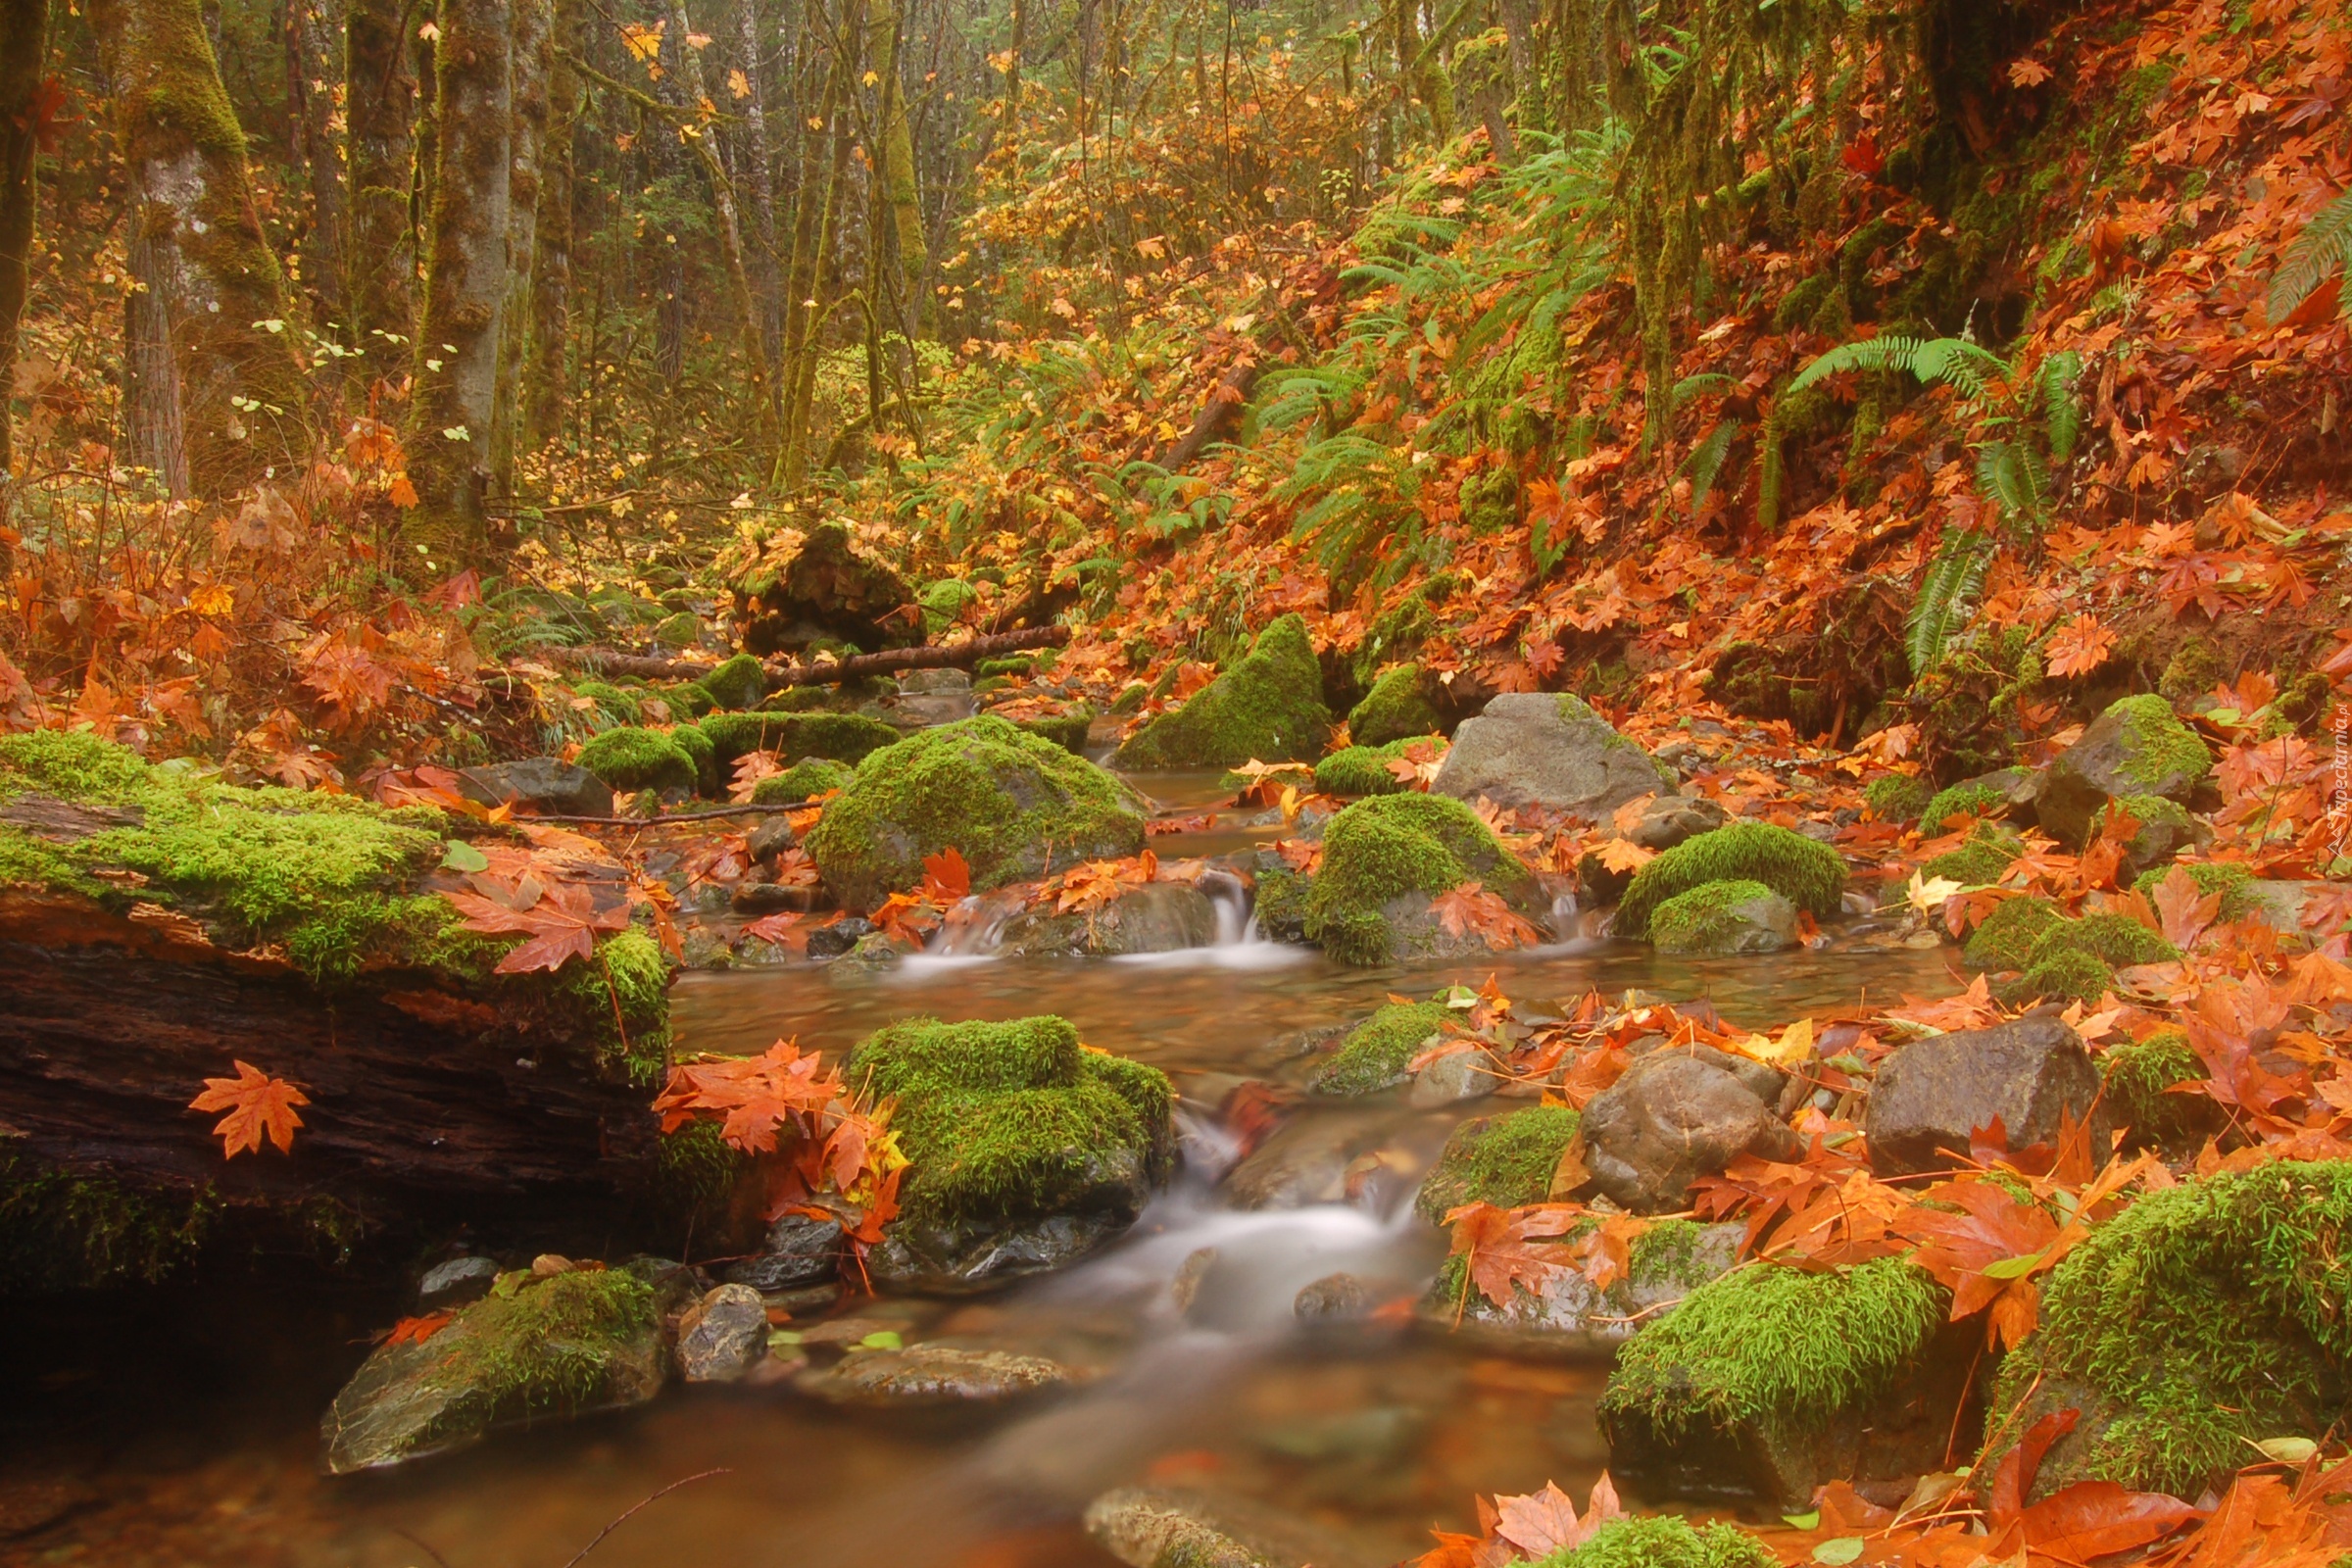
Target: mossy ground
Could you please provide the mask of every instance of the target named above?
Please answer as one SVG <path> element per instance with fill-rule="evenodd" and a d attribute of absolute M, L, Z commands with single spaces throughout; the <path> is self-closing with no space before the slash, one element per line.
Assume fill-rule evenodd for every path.
<path fill-rule="evenodd" d="M 814 799 L 829 791 L 845 789 L 856 779 L 856 768 L 829 759 L 808 758 L 780 772 L 761 779 L 754 786 L 752 802 L 760 805 L 780 804 Z"/>
<path fill-rule="evenodd" d="M 972 888 L 987 889 L 1084 859 L 1134 855 L 1144 847 L 1144 806 L 1129 788 L 1104 770 L 998 717 L 986 715 L 917 733 L 868 757 L 806 841 L 828 885 L 850 907 L 874 907 L 889 894 L 920 883 L 923 858 L 955 847 L 970 867 Z"/>
<path fill-rule="evenodd" d="M 1306 897 L 1305 933 L 1336 959 L 1351 964 L 1377 964 L 1391 958 L 1395 939 L 1381 906 L 1407 893 L 1435 896 L 1474 879 L 1508 901 L 1524 898 L 1533 881 L 1470 808 L 1448 797 L 1408 793 L 1364 799 L 1337 813 L 1325 828 L 1323 864 Z"/>
<path fill-rule="evenodd" d="M 1466 1203 L 1485 1202 L 1505 1208 L 1541 1202 L 1547 1197 L 1555 1167 L 1582 1121 L 1578 1111 L 1565 1105 L 1533 1105 L 1491 1118 L 1474 1118 L 1456 1127 L 1416 1197 L 1416 1210 L 1433 1223 L 1442 1223 L 1446 1211 Z"/>
<path fill-rule="evenodd" d="M 1350 736 L 1358 746 L 1380 746 L 1396 740 L 1435 733 L 1442 728 L 1441 717 L 1422 691 L 1423 675 L 1418 664 L 1403 664 L 1381 674 L 1348 717 Z"/>
<path fill-rule="evenodd" d="M 1879 821 L 1905 822 L 1920 816 L 1930 797 L 1927 785 L 1917 778 L 1900 774 L 1888 774 L 1873 781 L 1865 791 L 1865 802 Z"/>
<path fill-rule="evenodd" d="M 695 755 L 668 733 L 630 724 L 603 731 L 586 743 L 576 760 L 577 763 L 615 791 L 696 789 L 703 772 Z"/>
<path fill-rule="evenodd" d="M 2166 1029 L 2109 1050 L 2100 1059 L 2104 1100 L 2115 1116 L 2127 1126 L 2133 1147 L 2178 1148 L 2201 1143 L 2222 1121 L 2222 1108 L 2204 1096 L 2167 1093 L 2173 1086 L 2200 1082 L 2209 1072 L 2181 1030 Z"/>
<path fill-rule="evenodd" d="M 2320 1437 L 2352 1413 L 2352 1162 L 2280 1162 L 2242 1172 L 2217 1174 L 2144 1196 L 2079 1245 L 2042 1283 L 2039 1329 L 2003 1364 L 1994 1396 L 1994 1427 L 2013 1436 L 2024 1427 L 2010 1416 L 2037 1391 L 2082 1390 L 2095 1405 L 2043 1468 L 2044 1489 L 2085 1477 L 2193 1497 L 2246 1464 L 2255 1442 L 2285 1436 Z"/>
<path fill-rule="evenodd" d="M 2047 932 L 2068 918 L 2052 902 L 2034 896 L 2019 896 L 2003 900 L 1987 914 L 1971 936 L 1962 954 L 1968 962 L 1980 968 L 1993 971 L 2021 970 L 2028 966 L 2034 944 Z"/>
<path fill-rule="evenodd" d="M 1121 746 L 1115 761 L 1120 768 L 1143 769 L 1194 766 L 1239 766 L 1250 760 L 1310 760 L 1321 753 L 1333 722 L 1321 700 L 1321 671 L 1302 618 L 1295 613 L 1278 618 L 1260 633 L 1250 651 L 1179 708 L 1151 720 Z"/>
<path fill-rule="evenodd" d="M 1441 736 L 1413 734 L 1378 745 L 1354 745 L 1321 759 L 1314 768 L 1314 786 L 1320 793 L 1353 797 L 1405 793 L 1410 787 L 1390 770 L 1388 763 L 1401 758 L 1406 749 L 1417 742 L 1443 742 Z"/>
<path fill-rule="evenodd" d="M 1538 1560 L 1534 1568 L 1775 1568 L 1779 1560 L 1759 1541 L 1729 1523 L 1711 1523 L 1695 1526 L 1684 1518 L 1669 1515 L 1649 1517 L 1626 1516 L 1606 1521 L 1579 1545 L 1561 1549 Z"/>
<path fill-rule="evenodd" d="M 740 758 L 754 751 L 771 751 L 788 760 L 822 758 L 853 764 L 900 740 L 900 732 L 888 723 L 854 712 L 712 712 L 698 724 L 712 746 L 718 768 L 726 771 Z"/>
<path fill-rule="evenodd" d="M 1383 1006 L 1345 1035 L 1337 1052 L 1318 1069 L 1311 1083 L 1315 1092 L 1332 1095 L 1358 1095 L 1376 1092 L 1403 1081 L 1407 1064 L 1441 1029 L 1450 1010 L 1438 1003 L 1404 1004 L 1391 1003 Z"/>
<path fill-rule="evenodd" d="M 1966 781 L 1938 791 L 1920 809 L 1918 823 L 1920 834 L 1931 839 L 1951 831 L 1955 820 L 1962 817 L 1992 819 L 2005 808 L 2006 799 L 2002 791 L 1992 785 Z"/>
<path fill-rule="evenodd" d="M 1153 1183 L 1164 1178 L 1172 1160 L 1171 1085 L 1155 1067 L 1081 1048 L 1075 1028 L 1059 1017 L 1042 1016 L 1000 1023 L 912 1020 L 890 1026 L 861 1041 L 844 1067 L 850 1083 L 859 1091 L 899 1101 L 893 1123 L 910 1167 L 901 1194 L 907 1212 L 917 1218 L 992 1220 L 1053 1214 L 1084 1200 L 1101 1181 L 1105 1158 L 1132 1157 Z"/>
<path fill-rule="evenodd" d="M 1637 872 L 1620 905 L 1613 929 L 1616 935 L 1637 939 L 1646 938 L 1651 913 L 1668 899 L 1710 882 L 1734 880 L 1758 881 L 1819 918 L 1838 913 L 1845 883 L 1845 866 L 1835 850 L 1795 832 L 1768 824 L 1741 822 L 1711 830 L 1658 855 Z"/>
<path fill-rule="evenodd" d="M 1649 939 L 1659 952 L 1676 955 L 1718 955 L 1736 951 L 1734 945 L 1750 924 L 1739 912 L 1744 907 L 1775 897 L 1774 891 L 1761 882 L 1744 879 L 1705 883 L 1659 903 L 1649 921 Z"/>

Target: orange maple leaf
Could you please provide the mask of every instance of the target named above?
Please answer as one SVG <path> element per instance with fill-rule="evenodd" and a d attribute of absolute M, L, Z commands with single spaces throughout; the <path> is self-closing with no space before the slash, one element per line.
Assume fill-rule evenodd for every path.
<path fill-rule="evenodd" d="M 495 973 L 512 974 L 540 969 L 556 970 L 572 957 L 593 957 L 596 933 L 624 930 L 630 918 L 625 900 L 600 908 L 589 887 L 560 881 L 544 887 L 527 874 L 512 891 L 508 903 L 475 893 L 447 892 L 442 895 L 466 915 L 466 928 L 486 934 L 521 934 L 531 938 L 509 952 L 496 967 Z M 487 879 L 476 877 L 476 887 Z"/>
<path fill-rule="evenodd" d="M 1430 908 L 1449 934 L 1456 936 L 1474 932 L 1485 941 L 1491 950 L 1499 951 L 1540 942 L 1543 935 L 1533 924 L 1514 912 L 1500 896 L 1486 890 L 1474 879 L 1434 898 Z"/>
<path fill-rule="evenodd" d="M 417 1316 L 404 1317 L 397 1322 L 386 1337 L 385 1345 L 423 1344 L 454 1320 L 454 1311 L 442 1310 Z"/>
<path fill-rule="evenodd" d="M 2090 613 L 2079 613 L 2059 627 L 2044 648 L 2048 674 L 2062 678 L 2089 672 L 2107 662 L 2117 639 L 2115 632 Z"/>
<path fill-rule="evenodd" d="M 205 1090 L 190 1102 L 188 1109 L 228 1112 L 213 1129 L 224 1142 L 224 1158 L 249 1151 L 258 1152 L 266 1135 L 281 1152 L 290 1153 L 294 1132 L 304 1124 L 293 1107 L 311 1102 L 291 1082 L 270 1076 L 241 1060 L 235 1060 L 236 1078 L 205 1078 Z"/>
<path fill-rule="evenodd" d="M 924 892 L 928 897 L 941 904 L 952 904 L 967 896 L 970 891 L 970 868 L 958 850 L 951 846 L 938 854 L 924 858 Z"/>

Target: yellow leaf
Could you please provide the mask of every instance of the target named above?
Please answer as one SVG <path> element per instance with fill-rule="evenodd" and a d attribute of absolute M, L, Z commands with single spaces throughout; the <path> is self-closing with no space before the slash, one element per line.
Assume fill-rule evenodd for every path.
<path fill-rule="evenodd" d="M 1813 1052 L 1814 1042 L 1813 1028 L 1809 1018 L 1800 1018 L 1786 1027 L 1777 1042 L 1759 1033 L 1735 1042 L 1735 1049 L 1742 1054 L 1777 1067 L 1788 1068 L 1807 1059 Z"/>
<path fill-rule="evenodd" d="M 731 95 L 738 100 L 748 98 L 751 94 L 751 87 L 744 72 L 740 69 L 733 69 L 728 73 L 727 85 Z"/>

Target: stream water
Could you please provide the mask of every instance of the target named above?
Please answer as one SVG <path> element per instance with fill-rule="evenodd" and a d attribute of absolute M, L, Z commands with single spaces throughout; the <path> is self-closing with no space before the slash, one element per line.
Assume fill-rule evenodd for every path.
<path fill-rule="evenodd" d="M 1442 1237 L 1410 1215 L 1410 1181 L 1368 1187 L 1362 1200 L 1250 1213 L 1228 1206 L 1213 1181 L 1229 1152 L 1199 1110 L 1270 1066 L 1267 1047 L 1285 1032 L 1360 1015 L 1389 996 L 1494 976 L 1525 1011 L 1631 986 L 1678 999 L 1706 995 L 1730 1020 L 1761 1026 L 1873 998 L 1947 992 L 1953 980 L 1938 953 L 1850 948 L 1711 963 L 1660 960 L 1645 947 L 1587 941 L 1446 968 L 1360 971 L 1256 940 L 1231 918 L 1218 946 L 1138 959 L 1019 961 L 965 956 L 918 957 L 884 977 L 846 984 L 808 964 L 684 977 L 672 999 L 680 1048 L 750 1053 L 784 1035 L 832 1052 L 886 1021 L 918 1013 L 988 1019 L 1059 1011 L 1092 1043 L 1158 1064 L 1175 1079 L 1187 1115 L 1187 1172 L 1121 1244 L 1066 1273 L 981 1300 L 850 1299 L 840 1308 L 914 1340 L 950 1338 L 1053 1355 L 1086 1380 L 1054 1399 L 1006 1408 L 896 1413 L 833 1409 L 780 1388 L 691 1388 L 625 1415 L 542 1426 L 400 1474 L 330 1483 L 317 1476 L 317 1416 L 401 1301 L 386 1289 L 212 1278 L 132 1301 L 24 1309 L 0 1355 L 0 1537 L 45 1508 L 71 1510 L 39 1532 L 0 1543 L 0 1564 L 229 1564 L 306 1568 L 559 1568 L 628 1505 L 681 1477 L 725 1468 L 653 1503 L 596 1547 L 594 1568 L 723 1562 L 747 1568 L 1100 1568 L 1114 1561 L 1084 1538 L 1077 1516 L 1099 1492 L 1140 1480 L 1182 1480 L 1272 1504 L 1329 1533 L 1324 1568 L 1392 1562 L 1425 1547 L 1430 1528 L 1473 1529 L 1472 1493 L 1528 1490 L 1553 1479 L 1581 1497 L 1607 1459 L 1592 1414 L 1604 1366 L 1514 1356 L 1409 1322 L 1303 1328 L 1292 1305 L 1301 1286 L 1344 1269 L 1402 1299 L 1425 1282 L 1443 1254 Z M 1284 1137 L 1368 1139 L 1426 1162 L 1464 1110 L 1415 1112 L 1384 1096 L 1375 1103 L 1303 1104 Z M 1226 850 L 1268 833 L 1223 821 L 1156 841 L 1162 858 Z M 1169 1286 L 1200 1248 L 1216 1250 L 1187 1313 L 1174 1309 Z M 1199 810 L 1205 785 L 1153 781 L 1172 809 Z"/>

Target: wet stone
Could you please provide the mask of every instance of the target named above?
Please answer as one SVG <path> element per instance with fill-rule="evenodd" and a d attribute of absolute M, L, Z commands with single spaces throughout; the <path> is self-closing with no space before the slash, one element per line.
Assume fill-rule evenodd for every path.
<path fill-rule="evenodd" d="M 675 1354 L 681 1376 L 689 1383 L 733 1381 L 742 1377 L 767 1350 L 766 1306 L 759 1292 L 748 1285 L 729 1283 L 714 1288 L 688 1311 L 680 1323 Z"/>
<path fill-rule="evenodd" d="M 811 932 L 808 940 L 807 951 L 811 958 L 833 958 L 848 954 L 861 938 L 872 933 L 876 928 L 865 918 L 853 915 Z"/>
<path fill-rule="evenodd" d="M 832 1279 L 838 1271 L 843 1230 L 840 1221 L 788 1212 L 770 1225 L 760 1255 L 735 1262 L 726 1271 L 727 1280 L 765 1293 L 788 1291 Z"/>
<path fill-rule="evenodd" d="M 429 1312 L 454 1308 L 486 1296 L 500 1271 L 495 1259 L 479 1256 L 460 1256 L 436 1265 L 425 1273 L 418 1285 L 419 1309 Z"/>
<path fill-rule="evenodd" d="M 747 851 L 756 861 L 770 861 L 799 843 L 799 835 L 787 815 L 780 813 L 766 816 L 747 837 Z"/>
<path fill-rule="evenodd" d="M 1863 1122 L 1872 1167 L 1882 1178 L 1946 1168 L 1968 1158 L 1974 1131 L 1999 1120 L 2011 1150 L 2056 1144 L 2064 1118 L 2090 1119 L 2100 1095 L 2100 1078 L 2079 1035 L 2056 1017 L 2031 1016 L 1984 1029 L 1957 1031 L 1916 1042 L 1893 1053 L 1879 1067 Z M 2093 1127 L 2093 1148 L 2105 1148 L 2099 1128 Z"/>
<path fill-rule="evenodd" d="M 1068 1369 L 1051 1359 L 1004 1350 L 923 1345 L 898 1349 L 856 1350 L 825 1370 L 805 1373 L 794 1381 L 801 1390 L 833 1402 L 898 1405 L 989 1402 L 1058 1387 L 1072 1381 Z"/>
<path fill-rule="evenodd" d="M 1599 1192 L 1636 1213 L 1665 1213 L 1688 1207 L 1690 1185 L 1700 1178 L 1719 1174 L 1739 1155 L 1749 1152 L 1768 1159 L 1791 1160 L 1802 1153 L 1802 1141 L 1779 1118 L 1747 1075 L 1724 1053 L 1678 1048 L 1647 1054 L 1587 1105 L 1582 1133 L 1589 1146 L 1585 1161 Z"/>
<path fill-rule="evenodd" d="M 1342 1272 L 1314 1281 L 1300 1290 L 1294 1300 L 1294 1315 L 1302 1320 L 1342 1320 L 1359 1318 L 1367 1314 L 1372 1308 L 1371 1295 L 1365 1283 L 1355 1275 Z"/>

